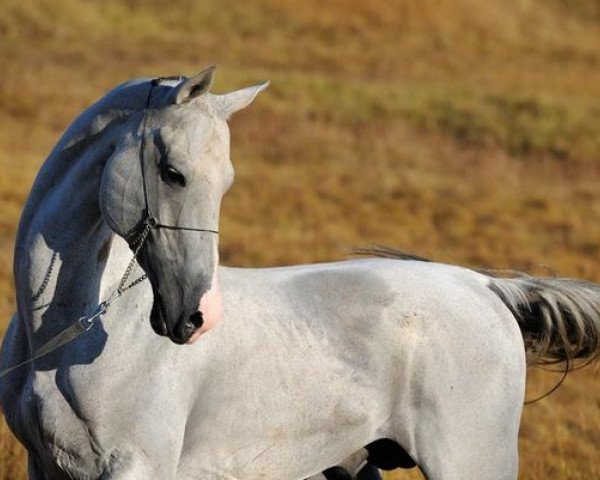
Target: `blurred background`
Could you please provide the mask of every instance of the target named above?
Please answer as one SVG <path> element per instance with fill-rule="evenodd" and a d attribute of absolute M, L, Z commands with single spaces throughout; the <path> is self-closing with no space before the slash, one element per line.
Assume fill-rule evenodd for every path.
<path fill-rule="evenodd" d="M 223 204 L 221 253 L 224 265 L 267 266 L 346 258 L 351 248 L 381 243 L 447 262 L 478 266 L 524 269 L 538 275 L 572 276 L 600 280 L 600 0 L 506 0 L 489 3 L 475 0 L 347 0 L 165 1 L 3 0 L 0 5 L 0 335 L 13 311 L 12 254 L 17 221 L 37 169 L 74 116 L 113 86 L 132 77 L 197 73 L 205 64 L 218 63 L 214 92 L 221 92 L 270 79 L 273 85 L 249 108 L 232 119 L 232 153 L 237 179 Z M 525 407 L 520 444 L 522 479 L 600 479 L 600 394 L 599 367 L 571 374 L 558 392 L 539 403 Z M 25 456 L 3 422 L 0 428 L 0 480 L 24 479 Z M 528 378 L 528 397 L 546 392 L 560 376 L 532 370 Z M 386 479 L 421 478 L 419 473 L 392 473 Z"/>

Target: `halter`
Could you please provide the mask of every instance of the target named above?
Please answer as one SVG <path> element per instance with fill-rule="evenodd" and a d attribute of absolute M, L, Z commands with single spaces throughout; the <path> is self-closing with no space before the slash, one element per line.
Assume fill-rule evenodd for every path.
<path fill-rule="evenodd" d="M 165 81 L 171 81 L 175 80 L 178 84 L 186 78 L 178 75 L 174 77 L 161 77 L 153 79 L 151 82 L 146 101 L 145 112 L 142 123 L 142 135 L 140 149 L 140 166 L 142 178 L 143 194 L 145 207 L 142 220 L 131 230 L 125 236 L 126 240 L 133 239 L 138 239 L 146 226 L 151 230 L 156 229 L 175 230 L 212 233 L 219 236 L 219 231 L 213 229 L 174 225 L 170 225 L 159 222 L 155 215 L 151 211 L 148 199 L 148 192 L 146 179 L 145 166 L 146 137 L 148 113 L 152 94 L 154 87 Z"/>
<path fill-rule="evenodd" d="M 152 214 L 149 206 L 145 172 L 145 137 L 148 113 L 152 93 L 155 86 L 160 85 L 162 81 L 177 80 L 179 84 L 185 77 L 178 77 L 161 77 L 153 79 L 148 92 L 142 125 L 142 137 L 140 147 L 140 163 L 145 207 L 142 220 L 131 230 L 124 237 L 133 251 L 133 255 L 122 276 L 116 289 L 104 300 L 100 302 L 93 314 L 81 317 L 74 323 L 70 325 L 39 347 L 28 357 L 24 361 L 6 368 L 0 372 L 0 378 L 15 370 L 28 364 L 54 351 L 75 339 L 90 329 L 94 325 L 95 321 L 107 312 L 110 305 L 125 292 L 141 283 L 147 279 L 147 274 L 142 275 L 128 284 L 126 284 L 141 250 L 152 229 L 178 230 L 211 233 L 219 235 L 217 230 L 202 228 L 164 224 L 159 222 L 156 217 Z"/>

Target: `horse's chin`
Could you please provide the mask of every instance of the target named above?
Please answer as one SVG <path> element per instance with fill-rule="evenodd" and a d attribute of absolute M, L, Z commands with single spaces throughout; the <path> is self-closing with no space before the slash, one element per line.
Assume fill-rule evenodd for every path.
<path fill-rule="evenodd" d="M 160 296 L 155 293 L 155 297 L 150 316 L 150 322 L 153 329 L 158 335 L 167 337 L 177 344 L 194 344 L 204 334 L 213 328 L 221 319 L 223 315 L 223 304 L 216 272 L 212 278 L 211 288 L 203 294 L 198 303 L 197 311 L 188 318 L 187 317 L 183 325 L 179 325 L 175 328 L 177 335 L 168 328 L 164 318 L 165 318 L 164 310 L 160 301 Z"/>

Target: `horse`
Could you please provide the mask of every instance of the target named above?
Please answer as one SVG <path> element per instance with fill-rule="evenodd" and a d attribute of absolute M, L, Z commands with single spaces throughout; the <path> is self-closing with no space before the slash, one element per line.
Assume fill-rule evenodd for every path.
<path fill-rule="evenodd" d="M 29 479 L 135 479 L 296 480 L 347 472 L 336 467 L 358 455 L 360 464 L 385 467 L 418 465 L 428 480 L 477 479 L 515 479 L 518 471 L 517 435 L 523 406 L 526 365 L 593 361 L 600 353 L 600 286 L 579 280 L 528 277 L 502 278 L 480 271 L 408 257 L 393 250 L 373 250 L 368 257 L 328 263 L 259 269 L 220 267 L 218 248 L 221 199 L 234 180 L 227 118 L 252 102 L 266 83 L 219 95 L 211 93 L 213 66 L 190 78 L 138 79 L 121 84 L 84 111 L 65 132 L 38 173 L 23 212 L 16 239 L 14 269 L 17 308 L 6 333 L 0 354 L 0 401 L 8 425 L 27 450 Z"/>

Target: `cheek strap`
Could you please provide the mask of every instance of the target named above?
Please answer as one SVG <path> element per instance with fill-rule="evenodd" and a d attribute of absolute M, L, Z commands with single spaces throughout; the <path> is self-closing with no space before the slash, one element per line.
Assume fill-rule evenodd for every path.
<path fill-rule="evenodd" d="M 152 94 L 154 87 L 162 83 L 160 82 L 177 80 L 179 82 L 183 81 L 185 77 L 179 76 L 174 77 L 162 77 L 154 79 L 151 82 L 146 101 L 146 106 L 144 110 L 144 115 L 142 123 L 142 133 L 139 156 L 142 179 L 143 194 L 145 207 L 142 221 L 125 236 L 126 239 L 138 234 L 143 226 L 147 225 L 152 229 L 178 230 L 198 232 L 205 232 L 219 235 L 219 231 L 214 229 L 186 226 L 163 224 L 152 213 L 149 205 L 147 183 L 146 184 L 145 159 L 147 122 L 151 99 Z"/>

